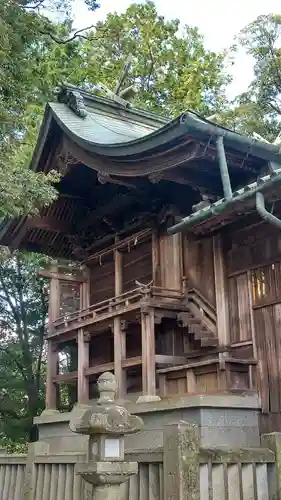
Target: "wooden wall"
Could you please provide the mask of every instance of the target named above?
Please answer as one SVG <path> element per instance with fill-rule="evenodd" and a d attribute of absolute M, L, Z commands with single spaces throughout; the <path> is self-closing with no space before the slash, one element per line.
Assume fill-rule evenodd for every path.
<path fill-rule="evenodd" d="M 213 250 L 213 241 L 212 237 L 201 239 L 197 239 L 190 235 L 183 235 L 183 273 L 188 281 L 188 288 L 196 288 L 215 306 L 216 302 L 215 295 L 214 265 Z"/>
<path fill-rule="evenodd" d="M 146 284 L 152 280 L 152 258 L 151 235 L 147 238 L 139 241 L 137 235 L 135 239 L 133 237 L 129 243 L 120 248 L 122 267 L 121 272 L 123 279 L 122 294 L 136 287 L 136 280 Z M 100 255 L 89 264 L 90 272 L 90 305 L 111 298 L 115 296 L 115 273 L 114 252 L 105 250 L 104 255 Z"/>
<path fill-rule="evenodd" d="M 136 288 L 136 281 L 146 284 L 153 280 L 154 285 L 164 288 L 182 290 L 183 269 L 182 248 L 182 239 L 181 235 L 175 235 L 171 236 L 161 232 L 152 238 L 151 234 L 144 239 L 138 240 L 137 234 L 135 239 L 132 237 L 130 244 L 123 246 L 120 250 L 122 258 L 123 293 Z M 90 265 L 90 305 L 115 296 L 114 264 L 114 254 L 111 252 L 92 261 Z"/>
<path fill-rule="evenodd" d="M 152 260 L 151 237 L 150 238 L 139 243 L 137 242 L 123 249 L 122 253 L 123 257 L 123 292 L 126 292 L 136 287 L 136 280 L 144 284 L 149 283 L 152 279 Z"/>
<path fill-rule="evenodd" d="M 181 234 L 172 235 L 168 235 L 164 233 L 159 235 L 158 239 L 159 243 L 160 279 L 159 286 L 169 289 L 174 289 L 181 290 L 182 286 L 183 269 L 182 256 L 182 239 Z"/>
<path fill-rule="evenodd" d="M 281 233 L 271 225 L 263 223 L 253 227 L 243 228 L 234 232 L 229 231 L 227 259 L 230 314 L 230 330 L 232 342 L 246 343 L 252 340 L 253 346 L 253 355 L 258 359 L 258 385 L 262 403 L 262 431 L 281 431 Z"/>
<path fill-rule="evenodd" d="M 230 332 L 230 339 L 232 343 L 238 343 L 251 340 L 252 338 L 251 309 L 251 294 L 248 272 L 244 272 L 236 276 L 229 277 L 228 283 L 229 299 Z"/>
<path fill-rule="evenodd" d="M 90 304 L 94 304 L 101 301 L 111 298 L 115 295 L 114 263 L 113 257 L 113 253 L 103 256 L 94 261 L 90 268 Z"/>

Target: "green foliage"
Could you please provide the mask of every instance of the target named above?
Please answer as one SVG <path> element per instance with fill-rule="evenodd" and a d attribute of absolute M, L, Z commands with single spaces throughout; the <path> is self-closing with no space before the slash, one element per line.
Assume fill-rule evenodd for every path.
<path fill-rule="evenodd" d="M 30 431 L 34 417 L 44 409 L 44 386 L 45 358 L 44 343 L 46 332 L 48 304 L 48 285 L 44 279 L 37 276 L 37 272 L 39 268 L 46 265 L 47 259 L 41 256 L 24 254 L 17 252 L 7 256 L 2 256 L 2 261 L 0 267 L 0 402 L 0 442 L 12 449 L 14 443 L 21 445 L 25 443 Z"/>
<path fill-rule="evenodd" d="M 281 50 L 280 46 L 281 36 L 281 15 L 264 15 L 259 17 L 243 29 L 238 37 L 238 41 L 241 45 L 253 59 L 254 67 L 254 78 L 247 91 L 236 99 L 234 108 L 220 118 L 225 123 L 243 133 L 251 135 L 255 132 L 259 134 L 268 140 L 273 141 L 276 137 L 280 129 L 281 101 Z"/>
<path fill-rule="evenodd" d="M 46 176 L 32 172 L 29 167 L 45 104 L 52 95 L 55 88 L 65 76 L 69 77 L 76 83 L 75 75 L 79 65 L 76 58 L 77 41 L 66 45 L 65 40 L 72 36 L 71 1 L 41 0 L 36 1 L 0 0 L 0 181 L 1 185 L 0 204 L 0 218 L 6 215 L 33 214 L 39 208 L 53 201 L 56 195 L 55 184 L 58 180 L 58 176 L 51 172 Z M 57 26 L 41 13 L 51 9 L 64 10 L 65 16 L 62 24 Z M 93 8 L 98 5 L 93 1 L 89 7 Z"/>
<path fill-rule="evenodd" d="M 82 49 L 86 68 L 86 81 L 89 85 L 103 83 L 110 89 L 114 89 L 117 77 L 121 74 L 123 66 L 129 55 L 132 59 L 131 70 L 126 81 L 126 86 L 133 85 L 137 88 L 137 94 L 133 102 L 135 106 L 142 107 L 153 111 L 177 114 L 187 108 L 195 110 L 204 114 L 221 109 L 225 98 L 225 89 L 230 77 L 225 72 L 225 53 L 216 54 L 205 49 L 203 40 L 197 29 L 186 25 L 179 33 L 180 20 L 176 19 L 169 21 L 158 15 L 155 5 L 151 2 L 132 4 L 124 14 L 109 14 L 104 22 L 99 22 L 87 41 L 83 45 Z"/>
<path fill-rule="evenodd" d="M 132 68 L 125 85 L 134 84 L 138 90 L 133 104 L 148 109 L 174 115 L 189 107 L 204 114 L 224 109 L 225 87 L 229 80 L 224 68 L 225 54 L 218 54 L 205 50 L 202 38 L 197 29 L 187 26 L 178 34 L 179 20 L 166 21 L 159 15 L 153 3 L 133 4 L 122 15 L 112 14 L 89 32 L 72 31 L 71 0 L 33 0 L 29 2 L 20 0 L 0 0 L 0 181 L 1 185 L 0 204 L 0 216 L 22 215 L 34 214 L 39 208 L 52 202 L 56 195 L 55 185 L 59 177 L 52 172 L 47 175 L 33 173 L 29 167 L 45 104 L 53 96 L 55 88 L 63 81 L 89 88 L 101 83 L 113 90 L 128 55 L 133 56 Z M 61 24 L 57 25 L 44 15 L 50 9 L 64 14 Z M 85 0 L 90 10 L 97 8 L 97 1 Z"/>
<path fill-rule="evenodd" d="M 281 36 L 281 15 L 264 15 L 259 17 L 242 31 L 240 35 L 240 43 L 245 47 L 247 51 L 254 59 L 254 72 L 255 78 L 250 88 L 259 104 L 264 106 L 269 111 L 274 111 L 281 115 L 281 104 L 280 100 L 281 86 L 281 50 L 280 46 Z"/>

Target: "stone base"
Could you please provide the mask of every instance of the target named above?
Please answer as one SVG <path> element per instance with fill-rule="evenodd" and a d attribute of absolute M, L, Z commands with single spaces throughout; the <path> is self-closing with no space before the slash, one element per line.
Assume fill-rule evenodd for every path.
<path fill-rule="evenodd" d="M 131 476 L 137 475 L 138 471 L 138 463 L 134 462 L 115 461 L 107 462 L 103 462 L 99 462 L 91 463 L 78 463 L 75 468 L 75 473 L 82 476 L 85 481 L 92 484 L 96 486 L 110 487 L 112 485 L 120 485 L 129 480 Z M 106 483 L 103 481 L 106 476 Z"/>
<path fill-rule="evenodd" d="M 214 395 L 197 395 L 187 396 L 177 399 L 165 399 L 154 401 L 134 403 L 129 403 L 126 407 L 130 413 L 140 416 L 144 422 L 144 429 L 138 434 L 126 436 L 125 441 L 125 450 L 147 450 L 163 446 L 163 429 L 165 425 L 182 421 L 198 425 L 201 445 L 207 447 L 222 447 L 227 446 L 233 448 L 252 448 L 260 446 L 259 422 L 259 409 L 260 405 L 258 395 L 230 395 L 226 393 Z M 88 446 L 88 436 L 74 434 L 69 427 L 70 418 L 79 414 L 82 408 L 76 405 L 71 413 L 43 412 L 41 416 L 34 419 L 39 429 L 39 442 L 35 443 L 37 448 L 51 454 L 70 452 L 86 453 Z"/>
<path fill-rule="evenodd" d="M 44 409 L 42 413 L 41 414 L 40 418 L 54 418 L 56 419 L 57 416 L 61 414 L 60 413 L 59 410 L 53 409 Z"/>
<path fill-rule="evenodd" d="M 150 403 L 155 402 L 161 401 L 161 398 L 159 396 L 155 395 L 143 395 L 139 396 L 136 402 L 136 404 Z"/>

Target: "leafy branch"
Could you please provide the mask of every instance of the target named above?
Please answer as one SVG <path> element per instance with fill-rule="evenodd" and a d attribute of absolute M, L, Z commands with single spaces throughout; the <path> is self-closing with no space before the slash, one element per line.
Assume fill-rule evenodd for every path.
<path fill-rule="evenodd" d="M 89 40 L 89 37 L 82 34 L 89 30 L 94 28 L 94 24 L 89 26 L 84 28 L 82 28 L 74 32 L 73 35 L 66 39 L 61 39 L 54 35 L 55 34 L 51 31 L 38 29 L 38 32 L 42 34 L 43 35 L 47 35 L 56 43 L 60 45 L 65 45 L 73 41 L 78 38 L 83 38 L 81 39 Z"/>

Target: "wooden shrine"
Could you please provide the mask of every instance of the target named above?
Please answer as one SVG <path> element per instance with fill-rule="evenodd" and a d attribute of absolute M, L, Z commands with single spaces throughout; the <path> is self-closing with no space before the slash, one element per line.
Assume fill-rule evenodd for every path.
<path fill-rule="evenodd" d="M 243 393 L 258 391 L 261 398 L 263 430 L 281 430 L 281 239 L 279 215 L 281 215 L 281 154 L 278 146 L 248 138 L 218 126 L 191 112 L 186 112 L 172 121 L 129 107 L 125 101 L 102 98 L 71 87 L 63 87 L 56 102 L 48 104 L 31 167 L 46 173 L 53 169 L 61 173 L 57 200 L 35 218 L 3 221 L 0 228 L 1 244 L 47 254 L 53 258 L 52 266 L 40 273 L 50 279 L 50 291 L 46 409 L 53 410 L 60 406 L 59 389 L 68 387 L 72 403 L 83 404 L 96 397 L 96 379 L 103 371 L 114 371 L 119 383 L 119 398 L 144 402 L 189 394 L 226 392 Z M 68 370 L 59 360 L 67 352 Z"/>

